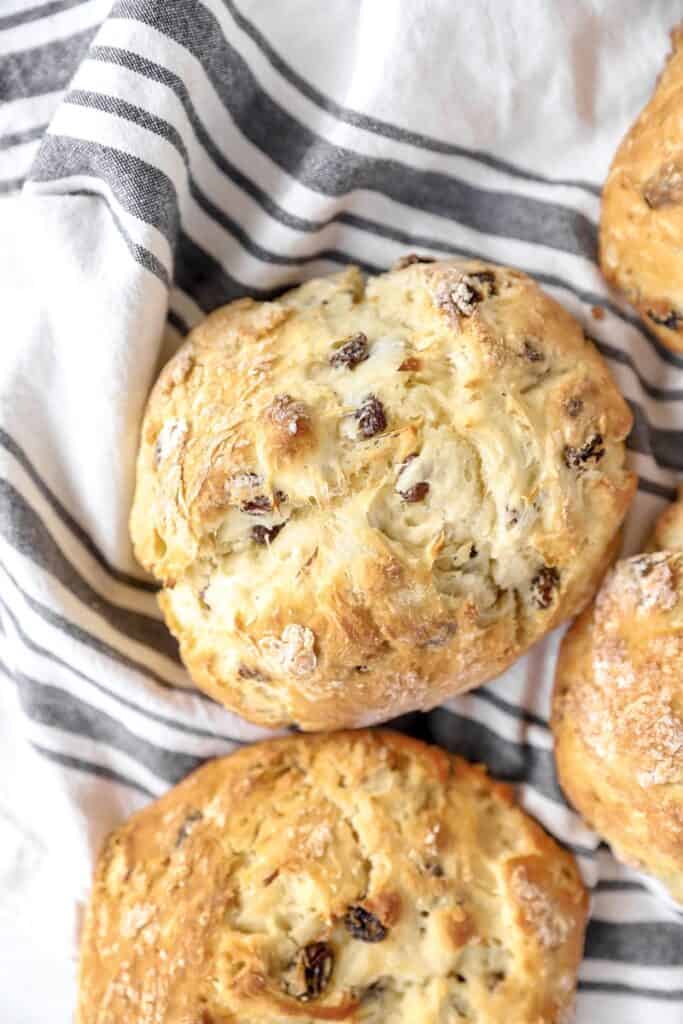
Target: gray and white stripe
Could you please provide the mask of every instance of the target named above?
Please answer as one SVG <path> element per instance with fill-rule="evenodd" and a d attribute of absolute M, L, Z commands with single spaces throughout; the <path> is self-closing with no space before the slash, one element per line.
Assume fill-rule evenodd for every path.
<path fill-rule="evenodd" d="M 683 466 L 683 357 L 668 352 L 605 286 L 595 262 L 600 186 L 585 180 L 556 180 L 488 154 L 427 137 L 346 108 L 292 68 L 233 0 L 159 4 L 150 0 L 53 0 L 30 8 L 16 4 L 0 17 L 0 192 L 23 187 L 26 198 L 89 197 L 105 206 L 123 244 L 111 271 L 135 272 L 141 290 L 152 280 L 168 294 L 166 346 L 178 341 L 207 310 L 241 295 L 271 296 L 293 282 L 355 262 L 370 273 L 384 268 L 407 250 L 476 255 L 523 268 L 578 317 L 603 354 L 636 416 L 629 455 L 641 478 L 633 524 L 649 521 L 674 490 Z M 50 762 L 77 806 L 89 806 L 103 786 L 127 810 L 162 792 L 203 760 L 264 735 L 190 689 L 174 643 L 161 621 L 151 584 L 134 573 L 123 550 L 104 547 L 95 522 L 41 458 L 24 421 L 3 402 L 0 415 L 0 666 L 13 682 L 25 739 Z M 564 802 L 554 770 L 547 704 L 558 637 L 554 636 L 493 684 L 451 702 L 427 716 L 408 716 L 397 725 L 488 765 L 494 775 L 515 783 L 525 807 L 576 854 L 593 892 L 593 908 L 581 978 L 578 1021 L 680 1020 L 683 1012 L 683 919 L 633 872 L 620 866 Z M 636 525 L 628 531 L 633 544 L 642 538 Z M 602 320 L 591 316 L 592 306 L 605 310 Z"/>

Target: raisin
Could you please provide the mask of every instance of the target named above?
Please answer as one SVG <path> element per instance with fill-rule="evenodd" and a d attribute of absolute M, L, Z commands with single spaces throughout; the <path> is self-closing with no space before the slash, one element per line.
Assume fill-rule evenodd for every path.
<path fill-rule="evenodd" d="M 414 357 L 407 357 L 400 365 L 398 368 L 400 372 L 417 371 L 421 368 L 421 361 Z"/>
<path fill-rule="evenodd" d="M 438 863 L 433 862 L 426 866 L 426 871 L 431 877 L 440 878 L 444 877 L 445 872 L 442 866 Z"/>
<path fill-rule="evenodd" d="M 679 326 L 683 321 L 683 315 L 673 310 L 668 311 L 662 314 L 657 313 L 652 310 L 648 310 L 648 316 L 657 324 L 672 330 L 677 330 Z"/>
<path fill-rule="evenodd" d="M 267 495 L 256 495 L 255 497 L 244 502 L 240 507 L 242 512 L 253 515 L 261 515 L 271 511 L 273 507 L 273 503 Z M 277 489 L 274 493 L 274 502 L 276 506 L 286 503 L 288 497 L 281 491 Z"/>
<path fill-rule="evenodd" d="M 374 943 L 384 940 L 387 934 L 387 929 L 375 915 L 366 910 L 361 905 L 349 906 L 343 918 L 346 929 L 353 937 L 362 941 Z"/>
<path fill-rule="evenodd" d="M 305 988 L 305 992 L 299 998 L 304 1001 L 318 997 L 330 981 L 334 963 L 333 953 L 329 945 L 325 942 L 320 941 L 308 944 L 302 951 L 302 960 Z"/>
<path fill-rule="evenodd" d="M 253 541 L 261 545 L 271 544 L 276 537 L 283 528 L 285 524 L 281 523 L 268 527 L 262 524 L 257 524 L 251 528 L 251 534 Z"/>
<path fill-rule="evenodd" d="M 657 209 L 663 206 L 679 204 L 683 199 L 683 171 L 673 159 L 663 164 L 644 184 L 642 191 L 642 197 L 651 209 Z"/>
<path fill-rule="evenodd" d="M 523 347 L 523 355 L 526 360 L 530 362 L 540 362 L 544 360 L 544 354 L 528 340 L 525 340 Z"/>
<path fill-rule="evenodd" d="M 478 550 L 475 544 L 472 544 L 470 548 L 469 557 L 471 559 L 476 558 L 478 555 Z"/>
<path fill-rule="evenodd" d="M 349 337 L 342 346 L 336 349 L 332 354 L 330 358 L 330 362 L 333 367 L 337 368 L 345 366 L 352 371 L 359 364 L 367 359 L 369 355 L 368 341 L 367 337 L 364 333 L 360 332 Z"/>
<path fill-rule="evenodd" d="M 497 294 L 497 287 L 495 275 L 493 271 L 485 270 L 483 271 L 469 272 L 468 277 L 474 280 L 486 297 L 492 296 Z"/>
<path fill-rule="evenodd" d="M 261 515 L 272 510 L 272 504 L 269 498 L 265 495 L 257 495 L 254 498 L 244 502 L 241 506 L 241 511 L 253 515 Z"/>
<path fill-rule="evenodd" d="M 358 422 L 359 433 L 365 438 L 371 438 L 386 428 L 387 422 L 383 405 L 374 394 L 370 394 L 364 400 L 360 407 L 356 410 L 355 417 Z"/>
<path fill-rule="evenodd" d="M 570 397 L 565 404 L 565 408 L 567 413 L 570 417 L 575 418 L 582 412 L 584 403 L 581 398 L 575 397 Z"/>
<path fill-rule="evenodd" d="M 404 269 L 411 265 L 421 263 L 431 263 L 436 261 L 435 257 L 434 257 L 412 253 L 400 257 L 393 265 L 391 269 L 395 271 Z"/>
<path fill-rule="evenodd" d="M 503 971 L 495 971 L 493 972 L 489 972 L 485 977 L 485 981 L 488 992 L 493 992 L 501 983 L 505 981 L 506 975 Z"/>
<path fill-rule="evenodd" d="M 605 449 L 603 445 L 603 438 L 601 434 L 594 434 L 584 445 L 579 448 L 575 448 L 568 445 L 564 447 L 564 460 L 567 467 L 576 470 L 581 470 L 591 460 L 598 462 L 602 459 L 605 454 Z"/>
<path fill-rule="evenodd" d="M 518 509 L 506 506 L 506 512 L 507 516 L 506 521 L 506 525 L 508 528 L 512 528 L 518 524 L 520 518 L 520 514 Z"/>
<path fill-rule="evenodd" d="M 542 566 L 531 580 L 531 595 L 534 602 L 539 608 L 544 609 L 548 608 L 552 602 L 553 598 L 553 594 L 559 584 L 560 575 L 558 571 L 555 567 L 547 566 Z"/>
<path fill-rule="evenodd" d="M 404 491 L 399 492 L 403 500 L 408 503 L 416 503 L 425 499 L 430 489 L 429 483 L 425 481 L 421 481 Z"/>
<path fill-rule="evenodd" d="M 176 847 L 180 847 L 191 830 L 192 825 L 203 818 L 203 813 L 200 811 L 195 809 L 188 813 L 179 829 L 175 843 Z"/>

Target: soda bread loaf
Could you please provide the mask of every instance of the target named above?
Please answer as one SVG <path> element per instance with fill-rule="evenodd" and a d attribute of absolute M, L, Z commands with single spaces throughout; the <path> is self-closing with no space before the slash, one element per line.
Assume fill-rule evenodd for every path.
<path fill-rule="evenodd" d="M 563 641 L 556 677 L 553 724 L 560 781 L 568 797 L 596 831 L 606 838 L 620 858 L 662 880 L 676 900 L 683 903 L 683 504 L 680 500 L 668 509 L 656 527 L 651 552 L 620 561 L 602 587 L 595 602 L 577 621 Z"/>
<path fill-rule="evenodd" d="M 483 770 L 426 744 L 392 732 L 361 732 L 290 738 L 253 745 L 227 758 L 210 762 L 112 834 L 100 854 L 82 944 L 77 1024 L 269 1024 L 347 1021 L 353 1024 L 500 1024 L 558 1024 L 569 1021 L 587 913 L 587 898 L 573 860 L 515 805 L 507 787 L 490 781 Z"/>
<path fill-rule="evenodd" d="M 165 368 L 151 395 L 144 421 L 131 526 L 137 557 L 163 584 L 160 602 L 193 680 L 216 699 L 255 723 L 315 730 L 365 725 L 416 709 L 428 709 L 454 694 L 496 676 L 548 631 L 578 611 L 592 595 L 607 566 L 636 483 L 625 465 L 624 443 L 632 417 L 600 357 L 575 320 L 523 273 L 477 261 L 432 262 L 408 258 L 398 270 L 365 281 L 356 268 L 302 285 L 273 302 L 237 301 L 209 315 Z"/>
<path fill-rule="evenodd" d="M 603 191 L 600 236 L 600 261 L 604 275 L 623 292 L 653 332 L 672 350 L 683 352 L 683 51 L 683 27 L 672 32 L 672 51 L 651 99 L 624 138 L 615 156 Z"/>

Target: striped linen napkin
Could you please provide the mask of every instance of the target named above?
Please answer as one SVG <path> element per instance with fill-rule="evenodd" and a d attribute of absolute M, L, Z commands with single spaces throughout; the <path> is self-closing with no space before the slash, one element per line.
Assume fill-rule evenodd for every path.
<path fill-rule="evenodd" d="M 72 1013 L 78 923 L 95 851 L 107 831 L 205 759 L 265 735 L 192 690 L 156 606 L 153 588 L 133 561 L 127 531 L 138 430 L 145 398 L 159 366 L 206 311 L 240 295 L 267 296 L 288 284 L 353 263 L 375 273 L 411 249 L 439 255 L 472 254 L 523 268 L 580 319 L 608 362 L 636 417 L 628 448 L 641 482 L 624 543 L 636 551 L 683 469 L 683 359 L 663 349 L 603 283 L 595 262 L 600 187 L 618 140 L 648 96 L 668 48 L 667 30 L 682 16 L 680 2 L 618 0 L 566 3 L 424 0 L 294 0 L 290 4 L 237 0 L 47 0 L 0 0 L 0 228 L 0 293 L 4 332 L 0 357 L 0 1016 L 10 1024 L 66 1024 Z M 548 718 L 557 633 L 494 682 L 429 714 L 402 719 L 400 726 L 488 765 L 494 775 L 515 782 L 524 806 L 577 855 L 594 899 L 577 1006 L 577 1024 L 679 1024 L 683 1019 L 683 918 L 646 880 L 619 864 L 563 801 L 554 772 Z"/>

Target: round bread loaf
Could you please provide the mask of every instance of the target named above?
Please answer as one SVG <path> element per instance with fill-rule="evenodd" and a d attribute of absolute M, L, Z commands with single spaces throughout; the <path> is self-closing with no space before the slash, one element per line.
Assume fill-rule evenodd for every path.
<path fill-rule="evenodd" d="M 78 1024 L 277 1024 L 292 1019 L 304 1024 L 327 1020 L 375 1024 L 433 1024 L 437 1021 L 530 1024 L 559 1024 L 569 1019 L 587 912 L 587 898 L 573 859 L 515 805 L 507 787 L 490 781 L 484 771 L 438 749 L 394 733 L 362 731 L 270 741 L 209 763 L 112 834 L 99 857 L 82 943 Z"/>
<path fill-rule="evenodd" d="M 556 675 L 553 720 L 559 778 L 566 795 L 596 831 L 606 838 L 621 859 L 661 880 L 676 900 L 683 903 L 683 509 L 680 501 L 667 511 L 655 531 L 655 544 L 665 542 L 670 549 L 655 551 L 620 561 L 604 583 L 594 604 L 578 619 L 563 641 Z"/>
<path fill-rule="evenodd" d="M 623 292 L 655 334 L 671 349 L 683 352 L 683 48 L 683 29 L 679 28 L 672 33 L 673 49 L 651 99 L 625 137 L 616 153 L 603 191 L 600 236 L 600 261 L 604 275 Z"/>
<path fill-rule="evenodd" d="M 405 267 L 365 282 L 356 268 L 305 284 L 274 302 L 237 301 L 207 317 L 165 369 L 151 394 L 144 422 L 131 526 L 138 559 L 164 583 L 160 603 L 195 683 L 252 722 L 313 730 L 365 725 L 416 709 L 424 709 L 499 673 L 541 636 L 584 605 L 605 571 L 636 483 L 625 467 L 624 441 L 632 419 L 603 362 L 574 319 L 522 273 L 477 262 L 408 262 Z"/>

